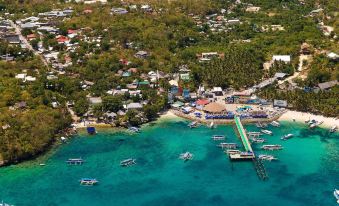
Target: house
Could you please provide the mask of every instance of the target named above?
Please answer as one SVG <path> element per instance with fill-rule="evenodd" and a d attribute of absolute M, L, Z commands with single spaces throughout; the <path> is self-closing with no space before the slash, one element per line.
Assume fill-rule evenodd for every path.
<path fill-rule="evenodd" d="M 102 103 L 102 98 L 100 97 L 89 97 L 88 99 L 89 103 L 93 105 L 100 104 Z"/>
<path fill-rule="evenodd" d="M 6 35 L 4 39 L 10 44 L 20 44 L 21 42 L 20 37 L 19 39 L 19 35 Z"/>
<path fill-rule="evenodd" d="M 337 85 L 338 85 L 338 81 L 336 80 L 331 81 L 322 83 L 319 83 L 318 86 L 320 89 L 321 90 L 328 90 Z"/>
<path fill-rule="evenodd" d="M 280 100 L 274 99 L 273 104 L 274 107 L 281 107 L 286 108 L 288 105 L 286 100 Z"/>
<path fill-rule="evenodd" d="M 212 92 L 217 96 L 222 96 L 223 95 L 223 91 L 221 87 L 214 87 Z"/>
<path fill-rule="evenodd" d="M 34 29 L 38 27 L 39 26 L 35 23 L 28 22 L 28 23 L 21 24 L 20 28 L 21 27 L 23 29 Z"/>
<path fill-rule="evenodd" d="M 136 110 L 140 110 L 144 107 L 139 103 L 129 103 L 126 107 L 127 110 L 132 110 L 132 109 Z"/>
<path fill-rule="evenodd" d="M 308 55 L 311 54 L 311 49 L 309 44 L 305 42 L 301 45 L 300 52 L 300 54 Z"/>
<path fill-rule="evenodd" d="M 291 61 L 291 56 L 289 55 L 273 55 L 272 61 L 274 62 L 275 61 L 281 61 L 286 63 L 290 63 Z"/>
<path fill-rule="evenodd" d="M 128 71 L 124 71 L 126 72 L 123 72 L 121 76 L 124 77 L 130 77 L 131 75 L 132 74 Z"/>
<path fill-rule="evenodd" d="M 260 7 L 250 6 L 246 8 L 246 12 L 251 12 L 255 13 L 259 11 L 261 8 Z"/>
<path fill-rule="evenodd" d="M 27 107 L 27 103 L 24 101 L 20 101 L 22 102 L 15 103 L 14 107 L 20 109 L 26 108 Z"/>
<path fill-rule="evenodd" d="M 220 54 L 216 52 L 209 52 L 205 53 L 197 54 L 197 56 L 200 62 L 209 61 L 214 58 L 220 58 L 224 56 L 224 54 L 222 53 Z"/>
<path fill-rule="evenodd" d="M 9 56 L 8 54 L 6 55 L 2 55 L 0 56 L 0 60 L 9 61 L 13 61 L 14 60 L 14 56 Z"/>
<path fill-rule="evenodd" d="M 112 14 L 125 14 L 129 12 L 124 8 L 112 8 L 111 11 Z"/>
<path fill-rule="evenodd" d="M 284 78 L 288 75 L 285 73 L 281 73 L 277 72 L 279 73 L 275 73 L 274 77 L 279 80 L 285 79 Z"/>
<path fill-rule="evenodd" d="M 332 60 L 336 60 L 335 61 L 339 59 L 339 55 L 333 52 L 329 52 L 331 53 L 327 54 L 327 57 Z"/>
<path fill-rule="evenodd" d="M 86 9 L 82 12 L 85 14 L 90 14 L 94 11 L 90 9 Z"/>
<path fill-rule="evenodd" d="M 36 35 L 34 34 L 28 34 L 30 35 L 26 35 L 28 36 L 26 37 L 28 41 L 35 40 L 36 39 Z"/>
<path fill-rule="evenodd" d="M 187 81 L 191 78 L 190 77 L 189 73 L 183 73 L 185 74 L 180 74 L 180 79 L 186 81 Z"/>
<path fill-rule="evenodd" d="M 19 73 L 21 74 L 18 74 L 14 77 L 17 79 L 23 80 L 24 81 L 27 75 L 23 73 Z"/>
<path fill-rule="evenodd" d="M 143 51 L 139 51 L 134 55 L 136 58 L 145 59 L 149 56 L 148 53 L 149 52 Z"/>
<path fill-rule="evenodd" d="M 59 44 L 63 44 L 69 41 L 69 39 L 67 37 L 60 35 L 61 36 L 57 36 L 56 39 Z"/>

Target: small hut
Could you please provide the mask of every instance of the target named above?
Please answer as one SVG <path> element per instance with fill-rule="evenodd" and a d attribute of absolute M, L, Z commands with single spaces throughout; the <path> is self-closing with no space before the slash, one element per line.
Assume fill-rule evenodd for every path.
<path fill-rule="evenodd" d="M 210 103 L 203 108 L 204 111 L 208 113 L 216 114 L 225 112 L 226 110 L 225 106 L 219 103 L 213 102 L 211 103 Z"/>

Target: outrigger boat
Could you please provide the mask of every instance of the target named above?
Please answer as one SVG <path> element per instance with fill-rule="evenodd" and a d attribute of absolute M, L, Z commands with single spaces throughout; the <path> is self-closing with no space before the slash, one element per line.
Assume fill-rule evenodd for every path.
<path fill-rule="evenodd" d="M 311 126 L 309 126 L 311 129 L 316 127 L 322 124 L 324 122 L 322 121 L 319 122 L 314 120 L 314 122 L 309 125 Z"/>
<path fill-rule="evenodd" d="M 226 148 L 227 149 L 236 149 L 237 148 L 237 144 L 235 143 L 221 143 L 217 145 L 217 147 L 221 147 L 222 149 Z"/>
<path fill-rule="evenodd" d="M 339 190 L 335 189 L 333 195 L 334 193 L 334 196 L 337 200 L 338 205 L 339 203 Z"/>
<path fill-rule="evenodd" d="M 264 160 L 272 161 L 273 160 L 277 160 L 277 158 L 275 158 L 275 157 L 271 155 L 262 154 L 258 156 L 259 159 Z"/>
<path fill-rule="evenodd" d="M 269 135 L 273 135 L 273 132 L 269 130 L 261 130 L 262 133 Z"/>
<path fill-rule="evenodd" d="M 262 143 L 266 142 L 266 139 L 262 138 L 257 138 L 253 137 L 252 139 L 251 137 L 252 142 L 255 143 Z"/>
<path fill-rule="evenodd" d="M 120 162 L 120 166 L 125 167 L 131 166 L 136 164 L 135 159 L 130 158 L 130 159 L 123 160 Z"/>
<path fill-rule="evenodd" d="M 97 184 L 98 182 L 96 179 L 92 178 L 83 178 L 80 180 L 80 184 L 82 185 L 91 186 Z"/>
<path fill-rule="evenodd" d="M 180 154 L 179 159 L 181 159 L 185 161 L 185 162 L 189 160 L 192 160 L 193 158 L 193 154 L 190 153 L 190 152 L 187 152 Z"/>
<path fill-rule="evenodd" d="M 81 158 L 75 158 L 71 159 L 68 159 L 66 162 L 67 164 L 72 165 L 80 165 L 85 161 Z"/>
<path fill-rule="evenodd" d="M 276 121 L 273 121 L 269 124 L 275 127 L 280 127 L 280 123 Z"/>
<path fill-rule="evenodd" d="M 257 128 L 265 128 L 268 126 L 266 125 L 268 124 L 259 122 L 255 124 Z"/>
<path fill-rule="evenodd" d="M 337 131 L 337 126 L 335 125 L 331 127 L 330 132 L 331 133 L 333 133 Z"/>
<path fill-rule="evenodd" d="M 261 148 L 264 150 L 281 150 L 283 147 L 280 145 L 263 145 Z"/>
<path fill-rule="evenodd" d="M 283 135 L 285 136 L 281 137 L 281 140 L 287 140 L 293 137 L 295 135 L 291 134 L 286 134 L 288 135 Z"/>
<path fill-rule="evenodd" d="M 198 122 L 197 121 L 193 121 L 195 122 L 190 122 L 192 123 L 188 124 L 188 128 L 189 126 L 192 130 L 192 128 L 196 128 L 198 126 Z"/>
<path fill-rule="evenodd" d="M 129 131 L 137 133 L 141 132 L 140 131 L 140 129 L 136 127 L 129 127 L 129 129 L 128 127 Z"/>
<path fill-rule="evenodd" d="M 212 139 L 215 141 L 218 141 L 226 139 L 225 138 L 225 136 L 223 135 L 214 135 L 213 137 L 212 135 Z"/>
<path fill-rule="evenodd" d="M 241 152 L 242 151 L 238 150 L 229 149 L 228 151 L 227 149 L 225 153 L 229 155 L 232 154 L 240 154 Z"/>
<path fill-rule="evenodd" d="M 15 206 L 13 205 L 12 205 L 5 203 L 2 201 L 1 200 L 0 206 Z"/>
<path fill-rule="evenodd" d="M 248 132 L 247 134 L 250 136 L 258 136 L 262 135 L 261 132 Z"/>

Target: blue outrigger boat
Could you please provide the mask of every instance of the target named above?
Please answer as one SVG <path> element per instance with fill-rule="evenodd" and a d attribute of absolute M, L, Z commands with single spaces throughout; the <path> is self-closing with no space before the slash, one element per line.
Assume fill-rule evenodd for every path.
<path fill-rule="evenodd" d="M 93 135 L 97 133 L 95 127 L 88 126 L 87 129 L 88 134 Z"/>

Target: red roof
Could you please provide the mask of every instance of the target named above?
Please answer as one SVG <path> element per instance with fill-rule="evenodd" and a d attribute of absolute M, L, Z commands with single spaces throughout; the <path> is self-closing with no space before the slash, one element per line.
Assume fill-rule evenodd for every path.
<path fill-rule="evenodd" d="M 57 38 L 57 40 L 59 43 L 63 43 L 69 40 L 68 38 L 64 36 L 61 36 Z"/>
<path fill-rule="evenodd" d="M 66 32 L 69 34 L 73 34 L 77 32 L 76 30 L 70 29 Z"/>
<path fill-rule="evenodd" d="M 196 104 L 199 105 L 206 105 L 210 103 L 209 100 L 204 99 L 200 99 L 196 101 Z"/>

